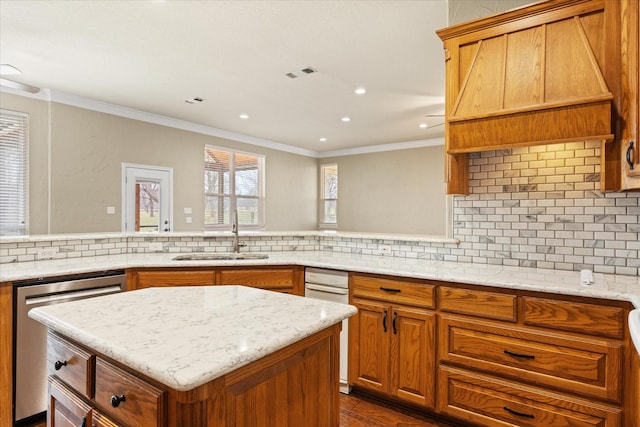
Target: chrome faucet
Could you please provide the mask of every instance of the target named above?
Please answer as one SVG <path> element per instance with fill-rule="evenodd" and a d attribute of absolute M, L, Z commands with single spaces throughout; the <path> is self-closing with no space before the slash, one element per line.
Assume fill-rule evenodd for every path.
<path fill-rule="evenodd" d="M 246 246 L 245 244 L 241 244 L 239 240 L 238 213 L 235 209 L 234 214 L 232 226 L 232 232 L 234 236 L 233 245 L 233 252 L 235 253 L 239 253 L 240 251 L 240 247 L 242 247 Z"/>

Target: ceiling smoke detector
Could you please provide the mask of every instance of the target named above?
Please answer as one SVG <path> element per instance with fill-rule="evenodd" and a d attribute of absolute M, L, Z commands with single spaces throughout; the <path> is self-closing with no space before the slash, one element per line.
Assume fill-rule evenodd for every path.
<path fill-rule="evenodd" d="M 318 72 L 317 70 L 309 66 L 297 71 L 291 72 L 284 74 L 288 77 L 293 79 Z"/>

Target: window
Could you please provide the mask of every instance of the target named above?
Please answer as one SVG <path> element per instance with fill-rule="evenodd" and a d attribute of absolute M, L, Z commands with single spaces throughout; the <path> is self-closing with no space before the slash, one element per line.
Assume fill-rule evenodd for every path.
<path fill-rule="evenodd" d="M 0 235 L 24 235 L 28 233 L 27 223 L 28 201 L 28 118 L 27 114 L 4 110 L 0 110 Z"/>
<path fill-rule="evenodd" d="M 205 229 L 231 229 L 233 214 L 237 210 L 239 226 L 252 228 L 263 228 L 265 223 L 264 214 L 264 178 L 265 160 L 264 156 L 240 152 L 209 146 L 205 146 L 204 154 L 205 162 L 204 182 L 205 202 L 205 217 L 204 221 Z"/>
<path fill-rule="evenodd" d="M 337 164 L 321 165 L 321 186 L 320 227 L 333 227 L 337 226 L 337 209 L 338 187 L 338 168 Z"/>

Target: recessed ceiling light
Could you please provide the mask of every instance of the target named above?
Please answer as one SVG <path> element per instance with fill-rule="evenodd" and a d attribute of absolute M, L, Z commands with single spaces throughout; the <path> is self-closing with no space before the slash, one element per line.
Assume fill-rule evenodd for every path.
<path fill-rule="evenodd" d="M 366 93 L 366 89 L 362 87 L 359 87 L 355 89 L 354 93 L 358 95 L 364 95 Z"/>
<path fill-rule="evenodd" d="M 347 116 L 344 117 L 343 118 L 342 116 L 341 121 L 347 123 L 345 122 L 350 122 L 351 120 L 351 118 Z"/>
<path fill-rule="evenodd" d="M 242 119 L 248 119 L 249 117 L 248 115 L 243 113 L 244 114 L 240 114 L 239 117 Z"/>
<path fill-rule="evenodd" d="M 421 123 L 419 126 L 419 127 L 424 129 L 427 128 L 428 128 L 428 124 L 426 123 Z"/>
<path fill-rule="evenodd" d="M 321 142 L 326 142 L 327 140 L 327 138 L 323 137 L 322 137 L 318 140 Z"/>

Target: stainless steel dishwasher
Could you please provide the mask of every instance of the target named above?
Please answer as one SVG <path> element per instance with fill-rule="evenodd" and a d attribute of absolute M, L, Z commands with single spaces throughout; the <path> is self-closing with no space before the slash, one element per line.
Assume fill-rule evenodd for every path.
<path fill-rule="evenodd" d="M 54 280 L 41 279 L 14 283 L 14 422 L 18 425 L 40 418 L 47 409 L 47 327 L 29 318 L 28 313 L 32 308 L 109 294 L 124 291 L 126 284 L 126 276 L 122 269 L 97 273 L 61 277 Z"/>

